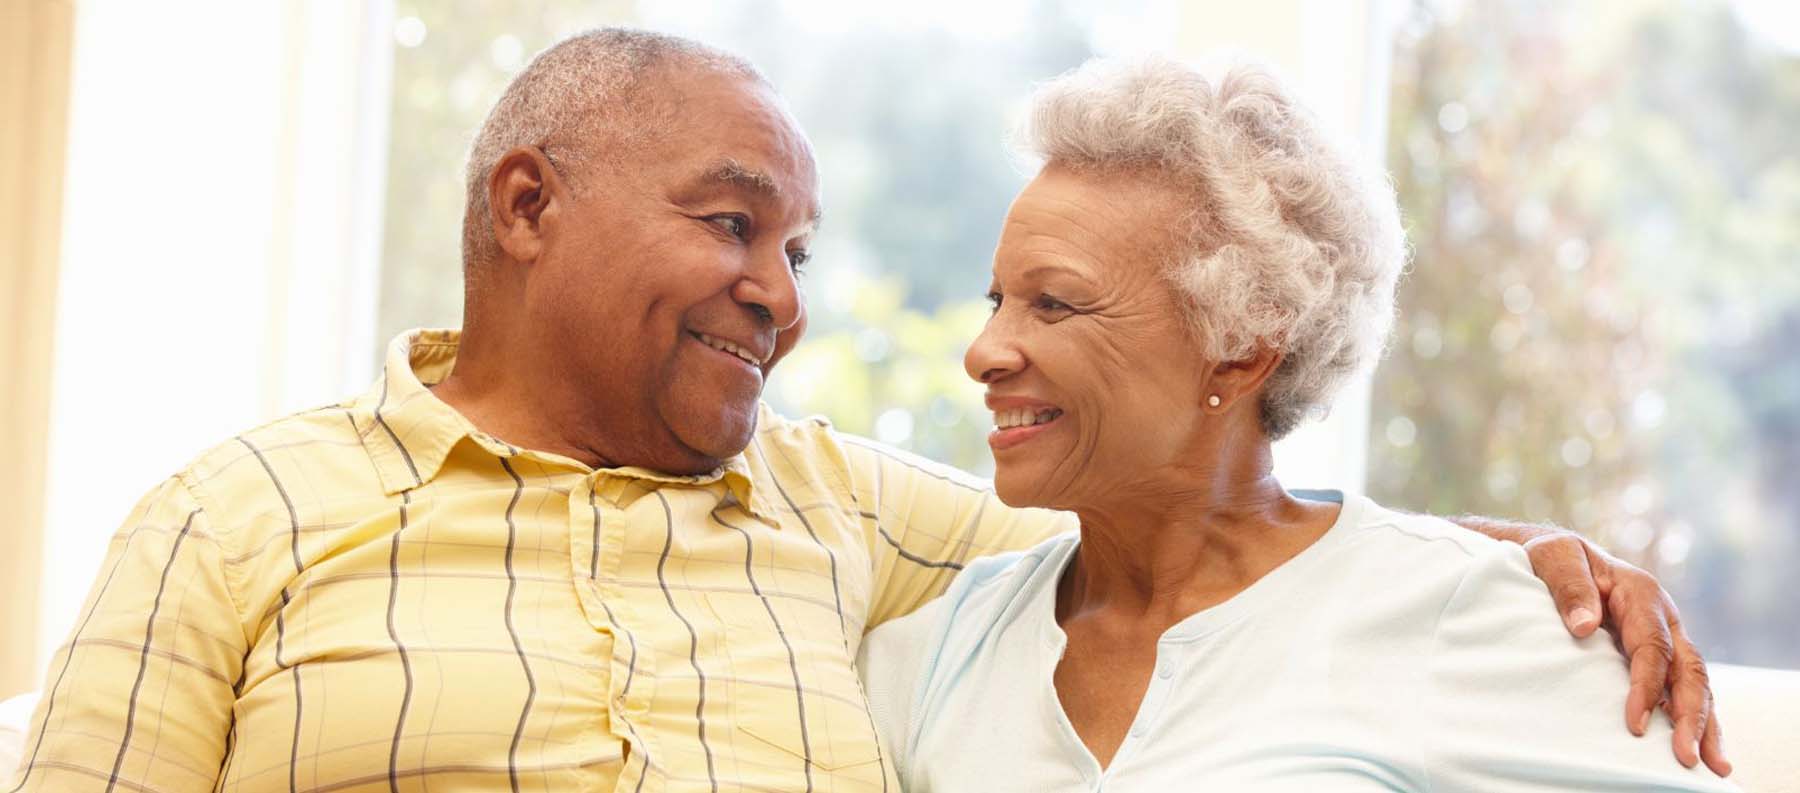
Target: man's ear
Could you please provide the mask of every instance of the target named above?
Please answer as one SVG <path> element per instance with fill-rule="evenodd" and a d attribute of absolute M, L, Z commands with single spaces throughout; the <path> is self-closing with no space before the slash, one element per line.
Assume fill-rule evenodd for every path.
<path fill-rule="evenodd" d="M 1284 356 L 1268 345 L 1260 345 L 1249 357 L 1238 360 L 1219 363 L 1213 368 L 1201 395 L 1202 409 L 1209 413 L 1222 414 L 1228 411 L 1238 402 L 1259 392 L 1266 381 L 1279 368 Z"/>
<path fill-rule="evenodd" d="M 529 264 L 541 255 L 545 241 L 543 223 L 547 214 L 552 211 L 553 197 L 564 195 L 560 176 L 540 148 L 523 145 L 508 151 L 496 164 L 490 176 L 488 186 L 489 212 L 495 240 L 500 248 L 512 260 Z"/>

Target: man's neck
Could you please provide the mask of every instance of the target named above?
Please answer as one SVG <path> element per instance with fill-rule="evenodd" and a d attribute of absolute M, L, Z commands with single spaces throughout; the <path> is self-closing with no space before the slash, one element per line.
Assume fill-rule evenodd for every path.
<path fill-rule="evenodd" d="M 559 396 L 552 384 L 538 383 L 524 373 L 532 364 L 516 351 L 530 348 L 524 344 L 509 344 L 488 328 L 465 327 L 458 347 L 456 363 L 446 378 L 429 388 L 433 394 L 464 417 L 480 431 L 512 446 L 565 456 L 595 469 L 615 465 L 590 445 L 573 440 L 584 436 L 578 420 L 553 406 Z"/>

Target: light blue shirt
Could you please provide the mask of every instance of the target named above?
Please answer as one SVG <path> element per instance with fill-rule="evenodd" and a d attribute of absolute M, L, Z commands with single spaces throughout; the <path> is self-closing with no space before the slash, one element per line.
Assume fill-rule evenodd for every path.
<path fill-rule="evenodd" d="M 1067 640 L 1054 618 L 1056 585 L 1079 543 L 1070 533 L 1028 551 L 978 560 L 962 572 L 944 597 L 869 634 L 859 664 L 877 723 L 906 791 L 1429 791 L 1735 791 L 1705 770 L 1685 770 L 1672 757 L 1670 726 L 1658 717 L 1645 738 L 1631 736 L 1623 723 L 1629 671 L 1604 632 L 1580 641 L 1568 635 L 1522 550 L 1430 517 L 1397 514 L 1352 495 L 1332 528 L 1317 542 L 1236 596 L 1174 625 L 1159 641 L 1155 668 L 1128 736 L 1103 770 L 1073 730 L 1054 691 L 1053 674 Z"/>

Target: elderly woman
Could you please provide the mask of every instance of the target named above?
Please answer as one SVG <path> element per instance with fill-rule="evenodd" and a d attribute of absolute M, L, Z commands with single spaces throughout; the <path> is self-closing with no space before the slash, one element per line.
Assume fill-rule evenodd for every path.
<path fill-rule="evenodd" d="M 1042 88 L 1023 138 L 1046 165 L 1011 206 L 994 261 L 993 315 L 965 359 L 995 415 L 996 491 L 1007 504 L 1074 511 L 1081 529 L 1025 552 L 972 563 L 941 599 L 870 634 L 861 652 L 866 688 L 907 790 L 1730 790 L 1708 771 L 1684 769 L 1667 751 L 1668 726 L 1651 727 L 1663 740 L 1634 738 L 1613 721 L 1624 705 L 1628 673 L 1605 637 L 1569 638 L 1521 550 L 1427 517 L 1392 512 L 1358 495 L 1289 493 L 1272 475 L 1271 444 L 1327 404 L 1336 388 L 1375 361 L 1390 327 L 1405 248 L 1391 191 L 1353 168 L 1266 73 L 1238 67 L 1214 83 L 1173 61 L 1094 62 Z"/>

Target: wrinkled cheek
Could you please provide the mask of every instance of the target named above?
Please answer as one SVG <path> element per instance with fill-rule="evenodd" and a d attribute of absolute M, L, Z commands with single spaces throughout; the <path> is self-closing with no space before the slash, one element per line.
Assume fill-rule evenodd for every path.
<path fill-rule="evenodd" d="M 1096 473 L 1092 468 L 1097 437 L 1089 424 L 1081 423 L 1060 429 L 1067 434 L 1063 443 L 1046 449 L 1035 459 L 1030 471 L 1028 505 L 1062 509 L 1069 509 L 1088 502 L 1087 495 Z"/>
<path fill-rule="evenodd" d="M 1057 460 L 1052 482 L 1057 491 L 1058 498 L 1073 503 L 1081 501 L 1085 490 L 1091 485 L 1099 472 L 1094 470 L 1094 464 L 1098 458 L 1096 454 L 1103 436 L 1098 425 L 1102 422 L 1092 420 L 1098 412 L 1090 408 L 1080 414 L 1086 419 L 1070 429 L 1075 430 L 1071 448 Z"/>

